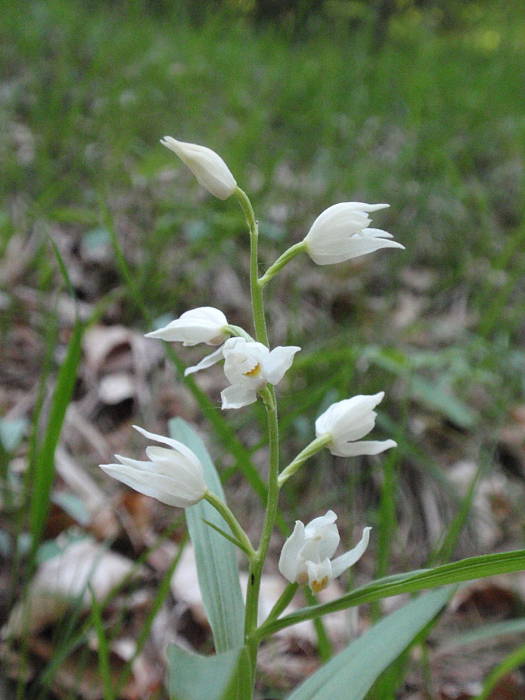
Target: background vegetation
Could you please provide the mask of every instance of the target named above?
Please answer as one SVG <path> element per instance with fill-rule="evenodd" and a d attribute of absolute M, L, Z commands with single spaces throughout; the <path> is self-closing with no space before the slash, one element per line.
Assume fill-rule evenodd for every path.
<path fill-rule="evenodd" d="M 247 454 L 261 462 L 257 408 L 226 416 L 243 443 L 236 443 L 216 408 L 221 375 L 198 378 L 205 395 L 184 384 L 174 371 L 199 356 L 189 351 L 165 362 L 157 345 L 139 338 L 155 324 L 205 303 L 223 308 L 233 323 L 246 324 L 249 317 L 245 292 L 248 244 L 241 217 L 231 203 L 213 200 L 157 141 L 164 134 L 210 146 L 221 154 L 254 201 L 261 224 L 263 257 L 270 263 L 283 248 L 301 238 L 319 211 L 340 200 L 390 202 L 374 220 L 407 246 L 404 253 L 386 251 L 340 266 L 320 269 L 305 259 L 295 260 L 269 291 L 273 343 L 302 345 L 303 351 L 281 392 L 285 459 L 311 437 L 313 420 L 328 403 L 358 393 L 387 392 L 378 432 L 396 438 L 400 449 L 378 460 L 342 461 L 323 455 L 291 485 L 285 497 L 283 527 L 333 508 L 339 512 L 347 542 L 365 522 L 375 526 L 374 548 L 357 570 L 358 581 L 479 552 L 523 547 L 525 407 L 523 174 L 525 47 L 525 8 L 521 2 L 295 2 L 48 2 L 2 3 L 1 41 L 0 142 L 1 415 L 0 619 L 11 621 L 1 646 L 7 697 L 155 697 L 164 696 L 150 631 L 178 596 L 169 590 L 171 546 L 182 541 L 184 528 L 170 525 L 172 514 L 115 489 L 96 469 L 116 451 L 141 454 L 142 444 L 130 436 L 132 422 L 165 433 L 167 419 L 177 414 L 198 424 L 224 475 L 226 492 L 246 523 L 257 520 L 258 500 L 247 488 Z M 85 537 L 147 567 L 108 592 L 103 606 L 86 606 L 78 590 L 76 614 L 13 628 L 12 615 L 43 561 Z M 460 697 L 506 655 L 500 637 L 473 665 L 466 652 L 448 679 L 440 657 L 393 670 L 373 698 L 416 697 Z M 523 577 L 483 588 L 483 604 L 466 597 L 467 624 L 515 618 L 523 606 Z M 303 639 L 278 678 L 269 673 L 260 697 L 278 697 L 306 672 L 296 657 L 316 658 Z M 120 638 L 141 639 L 136 656 L 151 648 L 148 676 L 117 650 Z M 176 629 L 197 648 L 206 649 L 207 631 L 193 619 Z M 93 504 L 71 476 L 71 469 L 101 487 Z M 445 645 L 463 622 L 455 617 L 441 634 Z M 105 684 L 84 683 L 92 662 Z M 362 609 L 362 622 L 376 616 L 380 609 Z M 118 660 L 122 673 L 119 683 L 110 675 Z M 142 590 L 148 604 L 131 603 Z M 219 431 L 219 439 L 210 436 L 210 421 Z"/>

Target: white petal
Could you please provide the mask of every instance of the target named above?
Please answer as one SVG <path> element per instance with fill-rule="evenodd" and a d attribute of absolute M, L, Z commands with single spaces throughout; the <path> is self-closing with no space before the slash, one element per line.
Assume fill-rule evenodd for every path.
<path fill-rule="evenodd" d="M 313 261 L 319 264 L 332 264 L 355 258 L 382 248 L 402 248 L 405 247 L 391 239 L 392 235 L 379 229 L 367 228 L 370 221 L 369 213 L 387 207 L 385 204 L 370 205 L 362 203 L 343 202 L 330 207 L 317 217 L 308 233 L 304 239 L 307 251 Z"/>
<path fill-rule="evenodd" d="M 315 532 L 319 528 L 335 523 L 337 519 L 337 516 L 335 512 L 331 510 L 329 510 L 322 516 L 313 519 L 307 524 L 306 528 L 306 532 Z"/>
<path fill-rule="evenodd" d="M 126 471 L 130 471 L 141 484 L 145 479 L 145 484 L 156 488 L 160 477 L 167 479 L 162 481 L 166 492 L 170 493 L 178 499 L 182 498 L 194 501 L 195 498 L 199 499 L 207 489 L 200 463 L 197 468 L 191 468 L 187 471 L 190 465 L 186 463 L 186 468 L 179 468 L 179 465 L 171 463 L 163 463 L 151 461 L 141 461 L 115 454 L 115 456 Z M 168 450 L 172 455 L 176 456 L 175 452 Z M 152 449 L 167 449 L 165 448 L 148 448 Z M 132 485 L 133 489 L 137 487 Z"/>
<path fill-rule="evenodd" d="M 317 593 L 321 591 L 327 587 L 330 582 L 334 577 L 333 570 L 330 560 L 327 558 L 320 562 L 307 561 L 306 564 L 308 576 L 308 580 L 311 590 Z"/>
<path fill-rule="evenodd" d="M 172 321 L 167 325 L 148 334 L 145 336 L 172 342 L 174 341 L 181 342 L 186 346 L 192 346 L 202 342 L 215 345 L 224 340 L 224 327 L 229 323 L 222 311 L 212 307 L 200 307 L 183 313 L 179 318 Z"/>
<path fill-rule="evenodd" d="M 313 223 L 305 239 L 310 239 L 319 236 L 319 238 L 331 228 L 335 226 L 345 226 L 349 229 L 354 229 L 356 230 L 364 228 L 370 220 L 368 214 L 381 209 L 388 208 L 389 204 L 369 204 L 357 202 L 342 202 L 329 207 L 318 216 Z"/>
<path fill-rule="evenodd" d="M 222 409 L 236 409 L 251 404 L 257 400 L 257 385 L 247 382 L 243 382 L 241 383 L 233 384 L 226 388 L 221 393 L 222 405 Z"/>
<path fill-rule="evenodd" d="M 263 370 L 264 376 L 268 382 L 274 385 L 280 382 L 286 372 L 292 364 L 294 356 L 301 348 L 297 346 L 278 346 L 270 352 L 264 364 Z"/>
<path fill-rule="evenodd" d="M 365 436 L 374 428 L 377 415 L 376 411 L 370 411 L 366 414 L 361 416 L 356 420 L 346 425 L 340 424 L 331 432 L 335 443 L 340 438 L 346 441 L 353 441 L 358 440 Z"/>
<path fill-rule="evenodd" d="M 264 377 L 262 374 L 262 368 L 269 354 L 268 348 L 261 343 L 254 341 L 247 341 L 243 338 L 236 337 L 228 339 L 224 345 L 224 350 L 223 352 L 225 360 L 224 369 L 225 374 L 231 384 L 236 384 L 242 381 L 253 379 L 256 385 L 264 384 Z M 250 372 L 257 369 L 257 374 L 250 376 Z"/>
<path fill-rule="evenodd" d="M 203 358 L 197 365 L 186 368 L 184 374 L 186 376 L 208 368 L 212 366 L 217 363 L 223 359 L 223 346 L 222 346 L 209 355 Z"/>
<path fill-rule="evenodd" d="M 340 442 L 333 442 L 328 445 L 328 448 L 333 455 L 342 457 L 346 457 L 366 455 L 376 455 L 385 451 L 386 450 L 397 446 L 397 443 L 393 440 L 389 439 L 382 441 L 366 441 L 350 442 L 346 443 L 342 441 Z"/>
<path fill-rule="evenodd" d="M 226 199 L 235 191 L 237 184 L 230 170 L 222 158 L 214 151 L 204 146 L 178 141 L 168 136 L 160 140 L 162 144 L 176 153 L 193 173 L 201 185 L 207 189 L 213 195 L 221 199 Z"/>
<path fill-rule="evenodd" d="M 345 245 L 345 252 L 348 260 L 359 257 L 363 255 L 371 253 L 383 248 L 393 248 L 404 249 L 405 247 L 396 241 L 386 238 L 362 236 L 356 235 L 351 238 Z"/>
<path fill-rule="evenodd" d="M 283 547 L 281 552 L 278 566 L 281 573 L 289 582 L 296 582 L 299 571 L 299 554 L 304 542 L 305 534 L 304 536 L 305 529 L 304 524 L 300 521 L 296 521 L 294 529 L 292 533 L 287 539 Z"/>
<path fill-rule="evenodd" d="M 393 235 L 386 231 L 380 229 L 372 228 L 367 228 L 363 230 L 362 234 L 372 237 L 378 237 L 392 239 Z"/>
<path fill-rule="evenodd" d="M 347 569 L 357 562 L 362 557 L 368 546 L 371 528 L 369 527 L 364 528 L 362 537 L 359 543 L 355 547 L 344 554 L 338 557 L 331 562 L 332 568 L 332 573 L 334 577 L 337 577 Z"/>
<path fill-rule="evenodd" d="M 310 532 L 306 531 L 305 542 L 302 553 L 303 558 L 318 561 L 320 561 L 326 558 L 331 558 L 334 554 L 340 542 L 340 538 L 337 526 L 333 523 L 317 528 L 314 534 Z"/>
<path fill-rule="evenodd" d="M 121 482 L 145 495 L 152 497 L 170 506 L 184 508 L 197 502 L 203 497 L 205 491 L 192 493 L 177 493 L 172 480 L 164 475 L 152 474 L 151 472 L 134 468 L 128 465 L 120 464 L 99 465 L 104 471 Z"/>
<path fill-rule="evenodd" d="M 147 446 L 146 453 L 151 462 L 155 464 L 155 471 L 175 479 L 182 481 L 186 480 L 194 486 L 204 484 L 204 480 L 203 471 L 200 462 L 196 464 L 175 451 L 167 448 L 155 446 Z"/>
<path fill-rule="evenodd" d="M 178 452 L 191 462 L 194 468 L 202 470 L 202 467 L 199 459 L 191 449 L 181 442 L 171 438 L 150 432 L 138 426 L 134 425 L 132 427 L 145 437 L 151 440 L 165 444 Z"/>
<path fill-rule="evenodd" d="M 323 516 L 317 517 L 308 523 L 305 528 L 305 545 L 301 554 L 303 558 L 318 561 L 331 557 L 335 552 L 340 540 L 338 529 L 336 524 L 337 516 L 331 509 Z"/>
<path fill-rule="evenodd" d="M 374 395 L 358 395 L 332 404 L 315 422 L 316 436 L 319 437 L 326 434 L 330 434 L 338 436 L 345 434 L 347 430 L 352 430 L 354 425 L 361 422 L 384 398 L 384 392 L 379 392 Z"/>

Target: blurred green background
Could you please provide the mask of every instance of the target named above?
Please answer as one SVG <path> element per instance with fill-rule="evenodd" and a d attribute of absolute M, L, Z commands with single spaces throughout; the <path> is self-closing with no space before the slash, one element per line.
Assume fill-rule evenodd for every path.
<path fill-rule="evenodd" d="M 285 460 L 311 438 L 313 418 L 330 403 L 353 394 L 387 391 L 377 431 L 398 441 L 401 448 L 374 471 L 352 469 L 325 456 L 284 495 L 288 525 L 306 509 L 313 514 L 337 503 L 348 510 L 347 527 L 366 521 L 376 526 L 377 575 L 495 546 L 521 546 L 524 513 L 512 505 L 491 544 L 479 545 L 475 525 L 456 551 L 461 532 L 468 527 L 472 492 L 462 501 L 448 471 L 468 459 L 472 487 L 485 475 L 502 474 L 510 492 L 523 494 L 525 251 L 523 149 L 525 141 L 525 4 L 519 1 L 345 0 L 225 0 L 221 2 L 85 2 L 50 0 L 1 5 L 0 163 L 1 342 L 2 354 L 0 412 L 34 438 L 28 461 L 31 475 L 46 395 L 64 359 L 74 320 L 68 285 L 84 318 L 97 311 L 102 328 L 119 324 L 141 333 L 189 308 L 208 304 L 224 309 L 232 323 L 248 325 L 247 282 L 248 239 L 235 204 L 212 199 L 158 139 L 165 135 L 209 146 L 225 159 L 240 185 L 250 194 L 260 221 L 262 268 L 304 235 L 320 211 L 338 201 L 388 202 L 391 208 L 374 216 L 374 225 L 392 232 L 407 251 L 383 251 L 340 266 L 317 267 L 307 258 L 296 259 L 267 290 L 272 342 L 304 347 L 281 393 Z M 116 447 L 126 442 L 131 418 L 163 433 L 163 419 L 180 413 L 201 424 L 201 411 L 160 395 L 166 369 L 151 370 L 151 401 L 137 398 L 119 409 L 89 408 L 84 416 Z M 4 492 L 18 495 L 5 501 L 0 526 L 5 533 L 4 562 L 12 562 L 31 494 L 8 470 L 17 447 L 4 443 Z M 255 455 L 261 443 L 249 410 L 226 416 Z M 222 440 L 214 447 L 247 514 L 252 505 Z M 98 379 L 84 370 L 80 353 L 71 401 L 80 403 Z M 101 457 L 69 441 L 69 450 L 92 473 Z M 49 239 L 56 243 L 68 275 L 61 271 Z M 430 493 L 436 506 L 431 516 L 422 495 Z M 405 533 L 399 543 L 392 542 L 397 526 Z"/>

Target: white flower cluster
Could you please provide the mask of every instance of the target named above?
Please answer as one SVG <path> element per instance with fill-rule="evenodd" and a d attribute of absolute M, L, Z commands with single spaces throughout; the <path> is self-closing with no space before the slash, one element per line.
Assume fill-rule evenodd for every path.
<path fill-rule="evenodd" d="M 279 346 L 272 349 L 252 339 L 245 331 L 229 324 L 224 312 L 212 307 L 200 307 L 186 312 L 165 326 L 146 335 L 151 338 L 193 346 L 204 343 L 218 348 L 195 365 L 186 369 L 186 376 L 223 362 L 224 374 L 229 384 L 221 393 L 222 409 L 237 409 L 253 403 L 268 384 L 277 385 L 291 366 L 295 355 L 302 348 L 295 346 Z M 190 449 L 178 441 L 137 428 L 144 436 L 168 447 L 146 447 L 148 462 L 117 456 L 119 464 L 100 465 L 107 473 L 131 487 L 164 503 L 185 509 L 208 495 L 201 462 Z M 330 581 L 354 564 L 364 553 L 368 545 L 370 528 L 365 528 L 361 540 L 355 547 L 339 557 L 333 558 L 340 540 L 335 513 L 328 511 L 324 516 L 316 518 L 306 525 L 299 521 L 283 547 L 279 563 L 280 572 L 292 583 L 307 584 L 316 592 L 326 587 Z M 319 215 L 302 241 L 293 250 L 304 250 L 315 263 L 322 265 L 337 263 L 385 248 L 403 248 L 388 232 L 370 227 L 370 213 L 386 208 L 387 204 L 369 204 L 357 202 L 343 202 L 332 206 Z M 315 422 L 316 440 L 300 454 L 288 469 L 287 478 L 310 456 L 325 446 L 337 457 L 376 455 L 396 445 L 393 440 L 373 441 L 361 440 L 375 427 L 375 407 L 383 400 L 384 392 L 371 395 L 358 395 L 332 404 Z M 221 157 L 209 148 L 165 137 L 161 143 L 176 153 L 209 192 L 220 199 L 226 199 L 238 191 L 236 180 Z"/>

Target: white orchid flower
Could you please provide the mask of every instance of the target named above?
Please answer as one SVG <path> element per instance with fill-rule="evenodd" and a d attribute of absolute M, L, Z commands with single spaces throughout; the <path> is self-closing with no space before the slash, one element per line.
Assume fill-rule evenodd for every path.
<path fill-rule="evenodd" d="M 342 202 L 328 208 L 319 215 L 312 225 L 304 240 L 308 254 L 314 262 L 321 265 L 337 263 L 373 252 L 382 248 L 405 248 L 402 244 L 392 240 L 392 235 L 386 231 L 367 227 L 371 222 L 368 213 L 387 208 L 389 204 L 369 204 L 357 202 Z"/>
<path fill-rule="evenodd" d="M 220 345 L 227 338 L 226 330 L 228 322 L 223 312 L 213 307 L 200 307 L 185 312 L 178 318 L 172 321 L 163 327 L 147 334 L 146 337 L 154 338 L 172 342 L 174 341 L 181 342 L 185 346 L 193 346 L 200 343 L 205 343 L 209 345 Z"/>
<path fill-rule="evenodd" d="M 179 141 L 169 136 L 165 136 L 160 143 L 173 151 L 193 173 L 200 184 L 216 197 L 224 200 L 231 196 L 237 187 L 235 178 L 222 158 L 215 151 L 203 146 Z"/>
<path fill-rule="evenodd" d="M 224 359 L 224 372 L 231 385 L 221 392 L 222 404 L 223 409 L 239 408 L 250 404 L 257 400 L 257 391 L 268 383 L 275 385 L 279 383 L 293 362 L 293 356 L 302 348 L 295 346 L 279 346 L 270 351 L 266 346 L 259 342 L 249 341 L 239 337 L 227 339 L 223 346 L 194 366 L 186 369 L 185 376 L 207 368 Z"/>
<path fill-rule="evenodd" d="M 142 461 L 115 455 L 120 464 L 104 464 L 100 466 L 106 473 L 139 492 L 156 499 L 170 506 L 185 508 L 200 501 L 208 491 L 204 478 L 202 465 L 197 456 L 184 444 L 176 440 L 149 432 L 137 426 L 133 427 L 147 438 L 164 444 L 169 447 L 148 446 L 145 451 L 150 461 Z"/>
<path fill-rule="evenodd" d="M 284 544 L 279 561 L 279 569 L 282 575 L 291 583 L 308 584 L 313 592 L 319 592 L 328 586 L 329 582 L 340 575 L 359 560 L 368 547 L 370 527 L 364 528 L 361 540 L 355 547 L 339 557 L 332 559 L 340 541 L 338 529 L 335 523 L 337 516 L 333 511 L 329 510 L 325 515 L 314 519 L 305 526 L 302 521 L 296 521 L 293 532 Z"/>
<path fill-rule="evenodd" d="M 384 392 L 380 392 L 374 395 L 359 395 L 332 404 L 315 422 L 316 437 L 320 438 L 329 434 L 331 439 L 327 446 L 333 455 L 344 457 L 364 455 L 375 455 L 398 445 L 395 441 L 390 439 L 382 441 L 361 441 L 360 439 L 373 429 L 377 414 L 373 409 L 384 399 Z"/>

